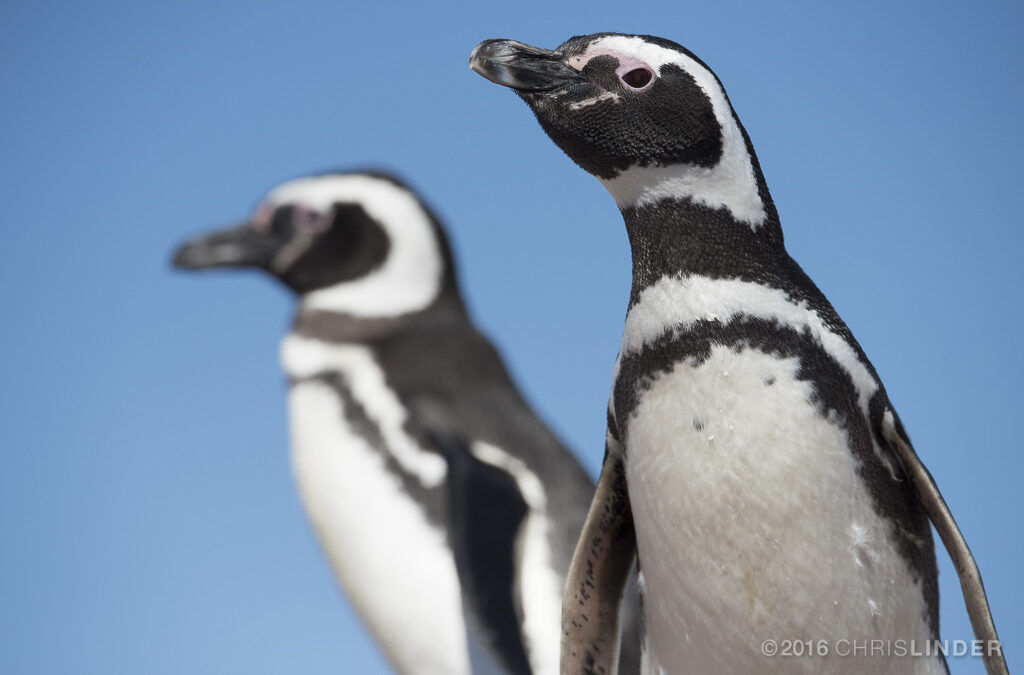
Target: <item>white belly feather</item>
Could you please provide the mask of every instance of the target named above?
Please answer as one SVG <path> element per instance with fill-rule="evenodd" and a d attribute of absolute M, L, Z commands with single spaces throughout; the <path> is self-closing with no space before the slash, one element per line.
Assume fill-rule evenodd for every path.
<path fill-rule="evenodd" d="M 373 447 L 348 424 L 337 393 L 321 381 L 311 380 L 294 384 L 289 395 L 293 469 L 303 503 L 335 573 L 360 616 L 398 671 L 404 674 L 445 675 L 468 673 L 469 667 L 460 591 L 454 560 L 443 531 L 429 522 L 420 506 L 403 490 L 398 478 L 387 470 L 381 450 Z M 286 342 L 283 354 L 286 368 L 294 372 L 302 343 Z"/>
<path fill-rule="evenodd" d="M 681 364 L 657 378 L 641 398 L 627 429 L 627 475 L 643 574 L 647 634 L 646 671 L 670 673 L 868 672 L 917 673 L 944 672 L 938 659 L 836 657 L 826 665 L 819 658 L 766 658 L 760 653 L 763 640 L 849 641 L 877 638 L 916 640 L 921 646 L 929 637 L 921 591 L 888 535 L 889 524 L 876 516 L 843 429 L 822 417 L 811 400 L 811 383 L 796 379 L 797 361 L 757 352 L 717 347 L 702 365 Z"/>

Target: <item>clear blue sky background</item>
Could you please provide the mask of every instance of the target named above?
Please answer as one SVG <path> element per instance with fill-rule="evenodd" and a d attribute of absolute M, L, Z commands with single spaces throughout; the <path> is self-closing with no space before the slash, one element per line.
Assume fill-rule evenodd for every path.
<path fill-rule="evenodd" d="M 629 266 L 624 229 L 610 196 L 555 148 L 515 96 L 468 71 L 469 50 L 482 38 L 511 37 L 552 48 L 570 35 L 607 30 L 661 34 L 690 47 L 717 70 L 754 141 L 783 220 L 789 249 L 830 297 L 874 361 L 918 448 L 944 492 L 979 561 L 1012 666 L 1024 667 L 1021 498 L 1024 360 L 1021 347 L 1021 111 L 1024 100 L 1021 2 L 692 3 L 656 2 L 351 3 L 337 2 L 3 2 L 0 6 L 0 159 L 3 463 L 0 473 L 0 671 L 7 673 L 376 673 L 386 669 L 335 586 L 301 511 L 289 472 L 283 383 L 276 345 L 288 325 L 291 302 L 284 292 L 256 274 L 189 276 L 172 272 L 167 258 L 183 237 L 238 219 L 274 183 L 307 171 L 368 165 L 395 168 L 423 191 L 451 226 L 469 301 L 482 327 L 496 339 L 530 398 L 596 473 L 602 450 L 605 403 L 627 299 Z M 971 638 L 954 572 L 941 551 L 944 637 Z M 954 673 L 980 673 L 980 660 L 953 661 Z"/>

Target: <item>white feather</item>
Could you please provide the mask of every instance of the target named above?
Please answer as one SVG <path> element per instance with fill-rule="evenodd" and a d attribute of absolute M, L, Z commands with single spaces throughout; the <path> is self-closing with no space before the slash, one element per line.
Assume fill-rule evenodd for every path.
<path fill-rule="evenodd" d="M 878 383 L 848 341 L 828 327 L 820 315 L 802 301 L 794 301 L 784 290 L 738 279 L 719 279 L 696 275 L 666 275 L 642 291 L 637 302 L 628 312 L 622 342 L 622 353 L 627 355 L 639 352 L 670 330 L 685 331 L 701 320 L 718 320 L 725 323 L 742 316 L 773 321 L 800 332 L 808 330 L 824 349 L 850 376 L 857 390 L 861 411 L 867 414 L 869 401 L 878 389 Z"/>
<path fill-rule="evenodd" d="M 404 470 L 415 476 L 425 488 L 433 488 L 441 484 L 447 473 L 446 463 L 440 455 L 425 450 L 404 431 L 407 413 L 394 392 L 387 385 L 383 371 L 376 362 L 369 347 L 353 344 L 333 344 L 293 334 L 283 340 L 281 351 L 282 364 L 286 373 L 293 378 L 307 378 L 321 373 L 340 372 L 345 376 L 354 396 L 366 409 L 367 414 L 379 425 L 387 449 Z"/>
<path fill-rule="evenodd" d="M 876 514 L 843 430 L 835 420 L 824 418 L 812 401 L 812 383 L 797 378 L 798 360 L 716 346 L 708 360 L 696 367 L 683 363 L 656 378 L 643 395 L 629 423 L 627 475 L 645 584 L 646 672 L 745 673 L 944 673 L 938 659 L 836 658 L 826 663 L 818 658 L 765 658 L 760 651 L 762 640 L 831 640 L 908 639 L 923 645 L 930 636 L 921 587 L 888 534 L 892 526 Z"/>
<path fill-rule="evenodd" d="M 878 382 L 849 342 L 829 328 L 821 316 L 804 302 L 793 300 L 784 290 L 738 279 L 717 279 L 702 275 L 664 275 L 641 292 L 639 299 L 628 311 L 620 354 L 636 354 L 669 331 L 685 331 L 701 320 L 718 320 L 724 323 L 742 316 L 773 321 L 801 332 L 807 331 L 850 377 L 857 391 L 859 408 L 866 417 L 869 413 L 869 402 L 878 389 Z M 872 438 L 873 451 L 887 468 L 891 478 L 898 479 L 894 457 Z M 617 377 L 619 364 L 617 359 L 615 377 Z"/>
<path fill-rule="evenodd" d="M 289 398 L 292 442 L 292 465 L 303 503 L 336 575 L 359 615 L 398 671 L 404 675 L 469 675 L 469 666 L 460 589 L 455 564 L 444 531 L 429 524 L 420 506 L 404 491 L 396 476 L 387 470 L 380 449 L 370 447 L 364 437 L 348 426 L 337 394 L 324 383 L 312 380 L 293 385 Z"/>

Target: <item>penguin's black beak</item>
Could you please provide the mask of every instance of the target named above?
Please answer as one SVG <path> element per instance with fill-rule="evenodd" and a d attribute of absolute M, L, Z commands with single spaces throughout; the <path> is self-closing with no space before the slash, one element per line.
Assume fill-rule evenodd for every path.
<path fill-rule="evenodd" d="M 221 267 L 247 267 L 266 268 L 281 244 L 275 238 L 257 230 L 247 223 L 243 225 L 217 232 L 188 241 L 176 250 L 172 263 L 178 269 L 203 269 Z"/>
<path fill-rule="evenodd" d="M 585 81 L 583 76 L 568 64 L 564 54 L 505 39 L 490 39 L 479 43 L 472 52 L 469 63 L 470 68 L 490 81 L 513 89 L 521 93 L 539 93 L 548 92 L 573 83 Z"/>

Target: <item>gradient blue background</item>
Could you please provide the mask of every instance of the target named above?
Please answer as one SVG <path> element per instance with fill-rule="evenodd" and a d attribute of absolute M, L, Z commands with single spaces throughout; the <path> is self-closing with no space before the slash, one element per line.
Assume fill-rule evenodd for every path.
<path fill-rule="evenodd" d="M 980 563 L 1011 665 L 1024 666 L 1021 499 L 1024 361 L 1021 346 L 1021 108 L 1024 103 L 1021 2 L 862 2 L 844 9 L 819 3 L 649 2 L 419 4 L 316 2 L 7 2 L 0 3 L 0 152 L 3 468 L 0 472 L 0 671 L 7 673 L 376 673 L 387 669 L 337 590 L 300 509 L 289 471 L 283 384 L 276 347 L 289 322 L 290 297 L 256 274 L 184 275 L 167 265 L 172 247 L 186 236 L 241 218 L 274 183 L 307 171 L 367 165 L 396 168 L 428 197 L 451 227 L 470 304 L 482 327 L 496 339 L 530 398 L 596 473 L 602 450 L 605 404 L 628 293 L 628 250 L 619 215 L 602 187 L 560 154 L 514 95 L 472 74 L 465 65 L 473 44 L 487 37 L 512 37 L 551 48 L 572 34 L 609 30 L 656 33 L 686 44 L 717 70 L 754 142 L 781 215 L 791 252 L 831 298 L 875 363 L 919 450 L 941 486 Z M 941 552 L 944 637 L 971 638 L 954 572 Z M 952 661 L 955 673 L 981 673 L 979 659 Z"/>

